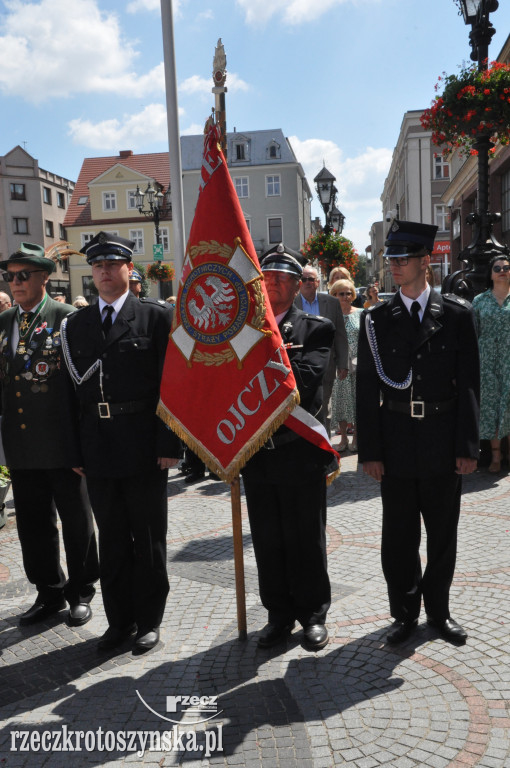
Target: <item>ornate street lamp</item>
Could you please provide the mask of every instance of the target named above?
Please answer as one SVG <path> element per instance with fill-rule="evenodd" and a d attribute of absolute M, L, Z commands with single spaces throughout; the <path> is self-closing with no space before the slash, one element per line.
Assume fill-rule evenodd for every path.
<path fill-rule="evenodd" d="M 491 134 L 481 134 L 473 144 L 478 154 L 478 171 L 477 210 L 467 217 L 467 222 L 473 226 L 473 240 L 459 255 L 459 259 L 468 263 L 469 268 L 467 272 L 468 286 L 464 285 L 465 292 L 471 295 L 481 293 L 486 287 L 485 281 L 487 266 L 492 257 L 499 254 L 508 254 L 510 250 L 496 240 L 492 230 L 493 223 L 501 218 L 500 214 L 490 214 L 489 209 L 489 159 L 490 151 L 494 145 L 491 141 Z M 489 14 L 498 8 L 498 0 L 454 0 L 459 8 L 466 24 L 470 24 L 472 28 L 469 37 L 472 50 L 471 59 L 477 62 L 479 72 L 488 69 L 488 51 L 490 42 L 495 30 L 489 18 Z M 444 290 L 455 290 L 456 284 L 467 271 L 462 270 L 445 279 Z"/>
<path fill-rule="evenodd" d="M 172 212 L 171 195 L 170 186 L 165 193 L 162 188 L 157 184 L 157 189 L 152 186 L 152 182 L 149 182 L 145 191 L 141 191 L 138 184 L 136 190 L 136 203 L 139 213 L 154 221 L 156 238 L 156 244 L 161 243 L 159 227 L 160 220 L 165 218 Z M 148 207 L 144 208 L 144 202 Z"/>
<path fill-rule="evenodd" d="M 332 210 L 330 216 L 330 221 L 331 225 L 336 232 L 340 234 L 342 233 L 345 221 L 345 217 L 339 209 L 335 205 Z"/>
<path fill-rule="evenodd" d="M 326 223 L 323 231 L 328 234 L 334 229 L 341 232 L 346 218 L 341 213 L 336 207 L 336 200 L 338 191 L 334 184 L 336 177 L 327 170 L 325 165 L 314 179 L 317 194 L 325 215 Z M 333 215 L 335 215 L 338 226 L 334 226 Z"/>

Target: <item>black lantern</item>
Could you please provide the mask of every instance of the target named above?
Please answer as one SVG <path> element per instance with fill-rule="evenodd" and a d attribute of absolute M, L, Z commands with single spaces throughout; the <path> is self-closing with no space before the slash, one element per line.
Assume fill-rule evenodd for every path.
<path fill-rule="evenodd" d="M 323 209 L 326 220 L 324 232 L 329 233 L 334 229 L 340 232 L 342 231 L 345 218 L 336 207 L 336 200 L 338 191 L 335 185 L 336 177 L 324 166 L 314 179 L 315 184 L 318 197 Z M 337 227 L 333 220 L 334 214 Z"/>
<path fill-rule="evenodd" d="M 153 219 L 155 227 L 156 241 L 157 245 L 161 242 L 160 238 L 159 223 L 161 219 L 167 217 L 172 212 L 171 195 L 170 186 L 165 193 L 160 185 L 153 186 L 151 181 L 149 182 L 144 193 L 137 184 L 135 196 L 135 200 L 139 213 L 144 215 L 149 218 Z M 148 207 L 144 208 L 146 202 Z"/>

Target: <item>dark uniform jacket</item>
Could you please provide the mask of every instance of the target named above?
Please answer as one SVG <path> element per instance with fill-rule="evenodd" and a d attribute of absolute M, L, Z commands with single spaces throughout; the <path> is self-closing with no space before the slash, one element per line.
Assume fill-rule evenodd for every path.
<path fill-rule="evenodd" d="M 335 380 L 337 369 L 348 369 L 348 345 L 345 324 L 340 304 L 337 298 L 324 293 L 317 293 L 317 297 L 319 306 L 319 315 L 332 321 L 335 328 L 335 334 L 331 350 L 329 363 L 324 378 L 324 382 L 328 381 L 331 383 Z M 294 302 L 298 309 L 303 310 L 303 302 L 301 293 L 299 293 Z"/>
<path fill-rule="evenodd" d="M 316 417 L 322 406 L 322 382 L 326 371 L 335 330 L 334 326 L 330 320 L 303 312 L 292 305 L 279 325 L 283 341 L 287 345 L 287 351 L 300 396 L 300 406 Z M 260 471 L 267 477 L 267 472 L 274 472 L 275 481 L 296 483 L 306 477 L 307 470 L 327 467 L 331 462 L 331 455 L 298 436 L 283 424 L 275 433 L 272 440 L 275 446 L 275 450 L 263 448 L 248 462 L 243 473 Z M 262 468 L 268 458 L 270 467 Z"/>
<path fill-rule="evenodd" d="M 105 341 L 98 305 L 87 307 L 71 316 L 67 325 L 67 338 L 71 359 L 81 377 L 97 360 L 101 360 L 103 376 L 103 395 L 100 388 L 100 372 L 96 371 L 88 380 L 77 386 L 76 391 L 80 406 L 80 435 L 84 469 L 88 476 L 123 477 L 155 467 L 158 456 L 177 457 L 181 454 L 178 438 L 156 416 L 161 377 L 171 323 L 171 314 L 165 305 L 149 299 L 140 300 L 129 293 Z M 110 418 L 101 418 L 98 403 L 109 403 L 114 415 Z M 119 405 L 125 412 L 116 414 Z"/>
<path fill-rule="evenodd" d="M 2 434 L 7 464 L 11 469 L 45 469 L 68 468 L 80 465 L 80 457 L 76 418 L 76 404 L 73 387 L 67 375 L 62 355 L 60 328 L 62 318 L 75 311 L 73 307 L 55 301 L 48 296 L 40 318 L 30 336 L 24 354 L 13 354 L 11 341 L 18 308 L 14 306 L 0 314 L 0 377 L 2 381 Z"/>
<path fill-rule="evenodd" d="M 469 303 L 454 295 L 442 295 L 431 291 L 418 334 L 414 329 L 410 315 L 398 292 L 390 300 L 363 313 L 360 329 L 357 372 L 357 418 L 359 462 L 382 461 L 388 474 L 411 477 L 426 477 L 454 471 L 456 457 L 478 458 L 479 360 L 474 315 Z M 383 372 L 393 382 L 403 382 L 412 368 L 412 387 L 398 390 L 380 380 L 368 342 L 365 320 L 368 311 L 373 320 Z M 418 418 L 390 409 L 389 403 L 409 403 L 411 399 L 433 404 L 442 403 L 439 413 Z"/>

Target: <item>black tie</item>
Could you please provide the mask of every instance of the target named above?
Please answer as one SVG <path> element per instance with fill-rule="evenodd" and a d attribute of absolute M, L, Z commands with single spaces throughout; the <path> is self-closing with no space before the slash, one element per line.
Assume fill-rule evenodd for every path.
<path fill-rule="evenodd" d="M 112 316 L 114 309 L 114 307 L 110 305 L 106 305 L 103 309 L 106 314 L 103 321 L 102 325 L 103 333 L 106 338 L 112 326 Z"/>
<path fill-rule="evenodd" d="M 421 307 L 419 301 L 414 301 L 411 306 L 411 317 L 415 330 L 419 330 L 420 326 L 420 319 L 419 314 Z"/>

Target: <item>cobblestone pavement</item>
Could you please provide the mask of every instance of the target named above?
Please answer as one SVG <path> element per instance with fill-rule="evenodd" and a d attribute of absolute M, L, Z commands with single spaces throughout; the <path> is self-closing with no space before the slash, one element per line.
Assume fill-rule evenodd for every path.
<path fill-rule="evenodd" d="M 479 472 L 465 480 L 456 575 L 452 590 L 452 614 L 470 632 L 467 644 L 459 649 L 438 638 L 422 618 L 419 631 L 397 649 L 384 645 L 384 635 L 390 620 L 379 554 L 381 507 L 377 485 L 357 471 L 355 456 L 344 457 L 342 473 L 329 490 L 328 542 L 333 601 L 328 620 L 331 640 L 324 650 L 312 654 L 302 647 L 302 630 L 296 628 L 285 644 L 264 652 L 256 647 L 257 632 L 266 622 L 258 597 L 256 569 L 243 499 L 243 520 L 248 639 L 242 643 L 237 636 L 229 487 L 207 480 L 188 488 L 176 470 L 170 472 L 168 558 L 171 585 L 160 645 L 147 655 L 133 656 L 128 643 L 117 655 L 98 654 L 95 643 L 107 627 L 99 593 L 93 603 L 94 617 L 84 628 L 67 628 L 63 613 L 36 627 L 20 628 L 16 619 L 33 602 L 33 588 L 24 579 L 12 500 L 8 502 L 8 523 L 0 532 L 0 768 L 24 766 L 230 766 L 309 767 L 394 768 L 505 768 L 510 766 L 510 644 L 509 640 L 510 588 L 510 477 Z M 129 730 L 139 739 L 153 737 L 139 754 L 125 749 L 122 738 Z M 72 753 L 59 749 L 80 746 Z M 196 701 L 172 697 L 202 697 Z"/>

